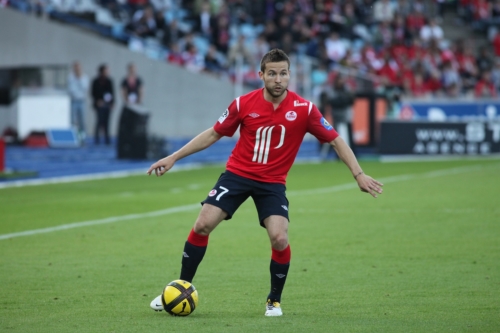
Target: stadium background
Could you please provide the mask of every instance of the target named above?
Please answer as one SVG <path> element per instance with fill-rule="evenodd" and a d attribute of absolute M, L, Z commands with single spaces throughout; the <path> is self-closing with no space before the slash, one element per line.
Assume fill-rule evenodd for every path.
<path fill-rule="evenodd" d="M 500 306 L 499 179 L 498 144 L 500 132 L 497 99 L 475 99 L 468 93 L 453 97 L 443 95 L 416 99 L 403 95 L 399 105 L 394 90 L 379 89 L 375 93 L 358 95 L 359 140 L 368 140 L 359 152 L 364 171 L 385 183 L 385 193 L 375 200 L 359 191 L 349 172 L 341 163 L 331 160 L 320 163 L 296 163 L 290 173 L 288 184 L 292 222 L 290 232 L 294 258 L 283 300 L 284 320 L 269 320 L 263 316 L 268 277 L 269 245 L 263 229 L 258 227 L 252 202 L 246 202 L 231 221 L 222 224 L 212 235 L 209 251 L 195 283 L 200 295 L 199 309 L 185 320 L 151 312 L 149 302 L 169 280 L 178 277 L 180 250 L 199 208 L 199 203 L 220 173 L 235 140 L 226 138 L 208 150 L 185 159 L 183 166 L 202 163 L 202 168 L 169 173 L 159 179 L 143 175 L 151 160 L 117 159 L 116 141 L 110 146 L 96 146 L 88 139 L 83 146 L 73 148 L 35 147 L 18 142 L 6 141 L 6 171 L 33 171 L 18 175 L 26 179 L 0 180 L 0 331 L 13 332 L 282 332 L 499 332 L 498 310 Z M 6 95 L 10 102 L 0 105 L 0 131 L 16 124 L 17 101 L 26 94 L 64 95 L 65 78 L 72 62 L 78 60 L 91 78 L 102 61 L 109 64 L 115 83 L 123 77 L 127 63 L 134 62 L 145 83 L 145 103 L 150 113 L 148 131 L 153 140 L 166 140 L 169 151 L 177 148 L 193 135 L 214 123 L 231 99 L 246 90 L 254 77 L 234 74 L 234 68 L 219 77 L 206 73 L 193 73 L 187 68 L 165 62 L 166 52 L 150 40 L 124 40 L 123 25 L 111 22 L 97 2 L 2 0 L 0 4 L 0 70 L 26 70 L 29 78 L 40 78 L 41 87 L 27 87 Z M 486 28 L 495 22 L 456 21 L 468 13 L 445 1 L 442 21 L 446 38 L 464 37 L 477 43 L 471 50 L 477 54 L 480 45 L 487 45 L 494 54 Z M 316 100 L 318 83 L 331 82 L 313 59 L 301 58 L 293 63 L 295 74 L 309 68 L 311 76 L 296 75 L 293 88 Z M 318 143 L 307 138 L 297 158 L 316 162 L 319 158 Z M 121 104 L 119 97 L 112 119 L 111 131 L 116 137 Z M 440 12 L 434 2 L 413 1 L 427 5 L 430 16 Z M 30 116 L 52 111 L 46 104 L 30 110 Z M 232 4 L 284 3 L 280 1 L 227 1 Z M 94 126 L 93 112 L 87 111 L 87 130 Z M 459 1 L 469 9 L 483 1 Z M 331 73 L 342 71 L 349 77 L 349 70 L 333 65 Z M 378 132 L 377 119 L 386 118 Z M 392 158 L 400 163 L 381 163 Z M 359 73 L 350 78 L 365 80 Z M 1 85 L 4 100 L 6 85 Z"/>
<path fill-rule="evenodd" d="M 264 1 L 247 2 L 243 1 L 212 1 L 213 17 L 231 16 L 228 29 L 228 47 L 235 45 L 243 35 L 247 49 L 253 50 L 269 18 L 282 19 L 288 12 L 296 19 L 300 10 L 314 20 L 303 25 L 310 26 L 311 40 L 297 40 L 290 50 L 292 61 L 292 88 L 319 105 L 319 94 L 331 85 L 336 75 L 341 74 L 347 78 L 347 84 L 358 97 L 354 104 L 354 140 L 360 145 L 360 155 L 381 153 L 379 125 L 380 120 L 457 121 L 496 121 L 499 115 L 496 95 L 500 82 L 500 73 L 496 65 L 496 8 L 493 2 L 481 16 L 481 2 L 452 2 L 412 1 L 388 2 L 396 9 L 391 24 L 393 42 L 398 41 L 396 22 L 400 17 L 409 19 L 411 10 L 422 13 L 426 19 L 437 18 L 445 37 L 439 39 L 437 56 L 431 42 L 420 41 L 427 75 L 434 69 L 441 70 L 442 88 L 422 95 L 404 81 L 408 71 L 417 66 L 414 58 L 411 66 L 398 58 L 398 54 L 410 54 L 400 45 L 386 45 L 376 39 L 384 24 L 359 14 L 364 7 L 362 3 L 320 1 L 316 2 Z M 151 2 L 156 13 L 161 13 L 167 23 L 176 19 L 183 33 L 179 43 L 193 43 L 202 57 L 207 53 L 210 42 L 217 44 L 218 56 L 228 66 L 216 73 L 209 69 L 199 72 L 186 64 L 177 65 L 168 60 L 174 51 L 165 46 L 159 30 L 149 35 L 139 35 L 130 23 L 138 20 L 135 16 L 148 2 L 85 1 L 75 2 L 37 2 L 11 0 L 2 2 L 4 8 L 0 12 L 0 67 L 8 71 L 28 69 L 38 73 L 39 79 L 33 87 L 29 77 L 16 87 L 4 76 L 3 93 L 11 96 L 9 101 L 0 106 L 0 131 L 17 126 L 15 96 L 22 96 L 24 90 L 42 94 L 47 90 L 64 90 L 68 71 L 73 60 L 81 62 L 85 73 L 91 78 L 95 75 L 97 66 L 102 63 L 108 64 L 118 98 L 111 119 L 111 135 L 117 136 L 119 118 L 123 104 L 118 87 L 128 63 L 135 63 L 138 73 L 145 83 L 144 105 L 149 112 L 148 136 L 169 140 L 171 149 L 211 125 L 231 99 L 259 85 L 255 83 L 256 61 L 247 59 L 243 49 L 234 63 L 229 62 L 231 54 L 196 27 L 196 16 L 202 6 L 202 1 L 175 1 Z M 480 81 L 483 63 L 489 64 L 495 92 L 494 96 L 475 98 L 473 86 Z M 327 46 L 324 55 L 321 44 L 328 45 L 331 31 L 337 31 L 347 48 L 347 54 L 341 60 L 330 54 Z M 347 13 L 349 3 L 354 6 L 359 23 L 353 31 L 335 15 Z M 446 76 L 445 67 L 451 58 L 459 76 L 458 87 L 445 87 Z M 477 63 L 477 71 L 473 77 L 462 66 L 462 45 Z M 87 134 L 91 137 L 95 119 L 89 103 L 87 103 L 86 122 Z M 418 32 L 408 30 L 402 42 L 412 44 L 420 38 Z M 476 149 L 446 150 L 446 142 L 443 153 L 476 154 Z M 369 56 L 373 68 L 365 69 L 359 57 Z M 268 46 L 287 47 L 283 40 L 269 41 Z M 391 58 L 386 68 L 383 61 L 387 55 L 388 50 Z M 368 37 L 361 33 L 359 27 L 367 28 Z M 394 72 L 405 73 L 395 80 Z M 486 49 L 487 59 L 482 58 L 482 49 Z M 435 153 L 437 149 L 432 148 L 424 153 Z M 497 138 L 493 128 L 491 138 Z M 263 17 L 256 16 L 260 9 Z M 407 30 L 411 24 L 406 20 Z M 315 22 L 322 24 L 314 28 Z"/>

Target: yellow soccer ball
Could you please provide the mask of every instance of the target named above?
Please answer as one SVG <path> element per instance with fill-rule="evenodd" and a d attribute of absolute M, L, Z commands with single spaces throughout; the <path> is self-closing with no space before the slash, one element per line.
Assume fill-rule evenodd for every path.
<path fill-rule="evenodd" d="M 164 309 L 170 314 L 176 316 L 186 316 L 192 313 L 196 308 L 198 304 L 198 293 L 195 287 L 190 282 L 182 280 L 174 280 L 167 285 L 164 290 L 162 294 L 162 301 Z"/>

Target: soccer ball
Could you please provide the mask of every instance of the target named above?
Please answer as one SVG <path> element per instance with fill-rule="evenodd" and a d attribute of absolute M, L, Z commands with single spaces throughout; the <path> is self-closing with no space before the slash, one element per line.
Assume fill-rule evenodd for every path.
<path fill-rule="evenodd" d="M 194 311 L 198 304 L 198 293 L 195 287 L 190 282 L 182 280 L 174 280 L 167 285 L 164 290 L 162 294 L 162 301 L 164 309 L 170 314 L 174 316 L 186 316 L 190 314 Z"/>

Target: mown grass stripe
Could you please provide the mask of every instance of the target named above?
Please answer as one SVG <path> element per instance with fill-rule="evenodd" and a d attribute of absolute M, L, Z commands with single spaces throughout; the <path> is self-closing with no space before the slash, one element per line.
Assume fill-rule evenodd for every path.
<path fill-rule="evenodd" d="M 25 236 L 29 236 L 83 227 L 99 225 L 144 218 L 161 216 L 166 215 L 194 210 L 200 208 L 200 203 L 195 204 L 184 205 L 151 212 L 125 215 L 121 216 L 114 216 L 102 219 L 70 223 L 52 227 L 30 230 L 19 232 L 0 235 L 0 240 L 15 238 Z M 460 167 L 436 170 L 420 174 L 409 174 L 383 178 L 379 179 L 383 184 L 426 178 L 440 177 L 448 175 L 453 175 L 476 171 L 484 169 L 484 165 L 473 165 L 469 166 Z M 358 188 L 357 183 L 353 182 L 351 183 L 343 184 L 330 187 L 311 189 L 305 190 L 289 191 L 286 196 L 296 196 L 313 195 L 336 192 Z M 488 166 L 491 168 L 499 168 L 498 164 Z"/>

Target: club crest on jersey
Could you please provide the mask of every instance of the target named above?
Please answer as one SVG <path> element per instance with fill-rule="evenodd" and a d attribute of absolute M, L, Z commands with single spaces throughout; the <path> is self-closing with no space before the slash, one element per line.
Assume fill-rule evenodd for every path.
<path fill-rule="evenodd" d="M 229 115 L 229 111 L 227 108 L 220 117 L 219 116 L 218 122 L 222 124 L 224 121 Z"/>
<path fill-rule="evenodd" d="M 285 116 L 285 118 L 289 121 L 294 121 L 297 117 L 297 113 L 294 111 L 288 111 Z"/>
<path fill-rule="evenodd" d="M 217 190 L 216 189 L 212 189 L 209 193 L 208 196 L 211 197 L 215 196 L 217 194 Z"/>
<path fill-rule="evenodd" d="M 329 123 L 323 116 L 320 121 L 321 121 L 321 123 L 325 129 L 330 130 L 334 129 L 333 128 L 333 126 L 329 124 Z"/>
<path fill-rule="evenodd" d="M 308 106 L 308 103 L 306 102 L 300 103 L 300 101 L 296 100 L 294 100 L 294 105 L 295 107 L 302 106 Z"/>

